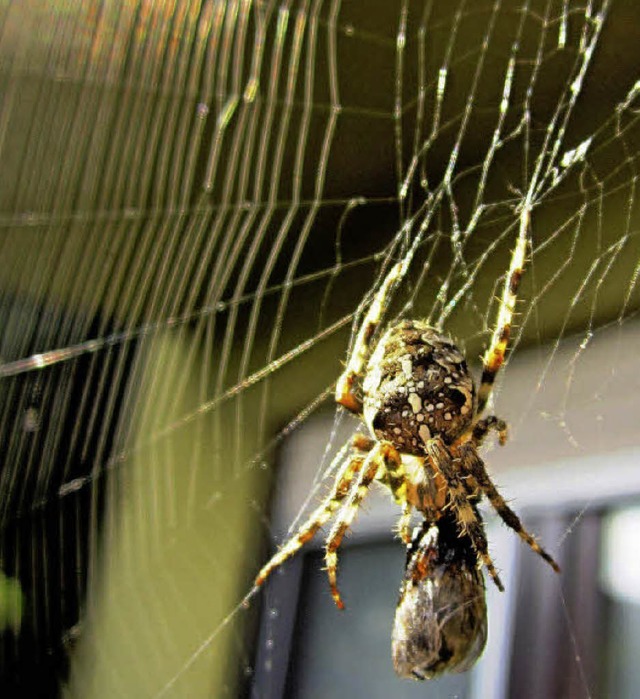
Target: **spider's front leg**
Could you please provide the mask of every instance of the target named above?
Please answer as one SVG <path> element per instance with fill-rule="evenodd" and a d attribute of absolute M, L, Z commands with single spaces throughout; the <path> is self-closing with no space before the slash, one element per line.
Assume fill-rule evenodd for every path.
<path fill-rule="evenodd" d="M 478 454 L 475 445 L 469 441 L 459 446 L 458 451 L 462 468 L 473 477 L 481 492 L 487 497 L 502 520 L 513 530 L 539 555 L 557 572 L 560 572 L 560 567 L 555 561 L 537 542 L 530 533 L 526 531 L 517 515 L 507 504 L 496 488 L 489 476 L 482 460 Z"/>
<path fill-rule="evenodd" d="M 335 401 L 354 413 L 361 414 L 363 406 L 360 398 L 356 393 L 357 381 L 362 375 L 370 354 L 370 346 L 371 340 L 380 322 L 387 305 L 388 296 L 405 272 L 405 263 L 399 262 L 390 269 L 377 292 L 364 318 L 355 340 L 349 359 L 344 371 L 337 381 L 335 392 Z"/>
<path fill-rule="evenodd" d="M 425 442 L 425 448 L 434 471 L 442 475 L 447 485 L 448 499 L 453 510 L 461 531 L 468 536 L 480 560 L 484 564 L 499 590 L 504 592 L 504 587 L 496 570 L 488 551 L 488 544 L 482 523 L 477 512 L 469 499 L 469 491 L 461 478 L 466 474 L 457 471 L 449 449 L 439 436 Z"/>
<path fill-rule="evenodd" d="M 489 346 L 483 358 L 483 370 L 480 384 L 477 395 L 477 414 L 482 414 L 489 400 L 497 374 L 503 365 L 511 333 L 511 326 L 516 306 L 520 284 L 524 269 L 529 242 L 530 208 L 525 208 L 521 211 L 519 232 L 515 247 L 512 253 L 509 268 L 506 276 L 493 335 Z"/>
<path fill-rule="evenodd" d="M 500 445 L 504 445 L 507 441 L 508 433 L 507 423 L 503 420 L 493 415 L 477 421 L 473 426 L 471 433 L 471 438 L 476 446 L 480 445 L 491 430 L 495 430 L 498 434 L 499 441 Z"/>

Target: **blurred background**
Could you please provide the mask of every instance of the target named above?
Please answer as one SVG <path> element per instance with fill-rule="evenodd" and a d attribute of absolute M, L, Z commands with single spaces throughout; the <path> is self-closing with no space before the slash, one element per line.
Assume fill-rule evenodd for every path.
<path fill-rule="evenodd" d="M 589 1 L 399 2 L 200 0 L 0 0 L 0 694 L 4 697 L 343 697 L 356 691 L 371 697 L 636 697 L 640 643 L 638 525 L 640 517 L 639 212 L 637 185 L 640 145 L 640 9 L 633 0 Z M 318 542 L 283 568 L 260 593 L 251 584 L 262 563 L 325 492 L 332 457 L 358 425 L 332 406 L 332 391 L 366 306 L 392 262 L 407 260 L 409 270 L 394 291 L 386 318 L 423 317 L 455 336 L 478 376 L 480 355 L 490 338 L 524 203 L 531 209 L 529 251 L 508 363 L 500 377 L 492 409 L 511 424 L 509 444 L 486 450 L 486 461 L 500 488 L 564 568 L 558 578 L 487 513 L 490 546 L 508 590 L 502 595 L 488 586 L 490 637 L 485 655 L 472 672 L 421 685 L 394 678 L 390 657 L 390 632 L 405 553 L 391 531 L 398 511 L 384 494 L 372 494 L 341 554 L 341 586 L 348 609 L 340 614 L 331 604 Z"/>

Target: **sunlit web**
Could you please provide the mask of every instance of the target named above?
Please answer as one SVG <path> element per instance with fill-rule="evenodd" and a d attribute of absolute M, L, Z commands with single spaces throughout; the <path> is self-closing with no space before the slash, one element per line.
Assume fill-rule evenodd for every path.
<path fill-rule="evenodd" d="M 602 327 L 625 324 L 638 309 L 638 73 L 614 2 L 386 3 L 374 13 L 365 2 L 133 2 L 41 3 L 9 2 L 0 11 L 3 99 L 0 110 L 3 186 L 0 190 L 3 263 L 0 267 L 1 360 L 0 583 L 6 591 L 0 664 L 8 688 L 33 681 L 68 684 L 75 692 L 157 696 L 187 686 L 236 695 L 238 678 L 228 667 L 250 668 L 251 652 L 242 641 L 249 620 L 241 608 L 261 559 L 276 446 L 317 408 L 330 404 L 331 389 L 367 304 L 392 263 L 408 262 L 388 315 L 419 315 L 459 338 L 471 357 L 479 355 L 493 328 L 499 291 L 525 208 L 530 212 L 529 254 L 513 347 L 549 343 L 549 357 L 568 334 L 582 336 L 578 359 Z"/>

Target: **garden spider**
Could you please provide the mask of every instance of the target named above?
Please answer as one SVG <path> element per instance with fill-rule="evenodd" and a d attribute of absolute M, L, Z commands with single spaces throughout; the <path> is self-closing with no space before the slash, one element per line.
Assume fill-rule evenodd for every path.
<path fill-rule="evenodd" d="M 335 519 L 326 543 L 326 565 L 332 597 L 339 608 L 344 608 L 337 586 L 337 551 L 374 479 L 386 486 L 402 509 L 397 529 L 409 552 L 393 633 L 393 660 L 398 675 L 423 679 L 445 672 L 468 669 L 482 651 L 486 637 L 486 612 L 481 565 L 485 566 L 500 591 L 504 589 L 488 551 L 486 535 L 476 504 L 484 494 L 506 524 L 558 572 L 558 565 L 529 534 L 494 486 L 477 451 L 489 431 L 496 430 L 501 444 L 506 442 L 507 424 L 496 416 L 481 417 L 506 351 L 528 240 L 521 232 L 508 270 L 493 338 L 484 358 L 482 376 L 477 395 L 464 356 L 451 340 L 421 320 L 405 320 L 391 326 L 371 349 L 371 345 L 393 289 L 406 272 L 407 259 L 393 266 L 379 288 L 359 330 L 351 356 L 336 385 L 335 400 L 362 419 L 371 436 L 357 434 L 352 440 L 352 457 L 339 467 L 333 487 L 323 502 L 260 571 L 254 584 L 262 585 L 272 571 L 297 552 L 335 514 Z M 409 525 L 414 507 L 425 520 L 412 539 Z"/>

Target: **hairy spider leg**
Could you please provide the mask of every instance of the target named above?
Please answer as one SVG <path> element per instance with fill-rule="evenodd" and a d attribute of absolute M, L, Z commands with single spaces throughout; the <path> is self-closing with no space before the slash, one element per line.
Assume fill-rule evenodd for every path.
<path fill-rule="evenodd" d="M 500 591 L 504 591 L 504 587 L 489 554 L 486 536 L 479 515 L 472 505 L 469 499 L 469 494 L 454 466 L 453 461 L 446 446 L 438 436 L 425 442 L 425 447 L 431 465 L 435 472 L 443 476 L 447 484 L 449 500 L 461 529 L 469 538 L 478 557 L 486 567 L 494 582 Z"/>
<path fill-rule="evenodd" d="M 311 540 L 316 533 L 333 515 L 349 492 L 355 477 L 359 472 L 365 460 L 363 455 L 357 454 L 347 459 L 336 477 L 334 486 L 318 508 L 312 512 L 308 519 L 301 525 L 296 534 L 291 537 L 262 568 L 255 579 L 255 586 L 261 586 L 273 571 L 296 553 L 306 543 Z"/>
<path fill-rule="evenodd" d="M 518 516 L 507 504 L 494 485 L 489 476 L 482 460 L 479 456 L 473 444 L 468 442 L 457 447 L 464 470 L 469 472 L 473 477 L 481 490 L 487 497 L 498 514 L 508 527 L 512 529 L 539 555 L 557 572 L 560 572 L 560 567 L 555 561 L 524 528 Z"/>
<path fill-rule="evenodd" d="M 386 463 L 384 471 L 378 474 L 378 480 L 390 490 L 395 500 L 403 509 L 397 525 L 397 531 L 402 541 L 407 544 L 412 541 L 411 526 L 412 506 L 407 497 L 407 478 L 400 456 L 398 460 L 390 458 Z M 375 440 L 362 434 L 356 434 L 353 439 L 353 447 L 364 452 L 368 452 L 376 446 Z"/>
<path fill-rule="evenodd" d="M 411 532 L 412 505 L 406 500 L 402 505 L 402 512 L 397 525 L 397 531 L 400 538 L 407 545 L 411 543 L 412 539 Z"/>
<path fill-rule="evenodd" d="M 370 354 L 370 341 L 380 323 L 387 306 L 387 298 L 393 288 L 403 274 L 405 263 L 399 262 L 390 269 L 373 299 L 356 337 L 350 357 L 344 371 L 338 379 L 335 392 L 335 400 L 349 410 L 357 414 L 362 413 L 362 401 L 355 395 L 354 386 L 358 377 L 362 375 Z"/>
<path fill-rule="evenodd" d="M 508 427 L 505 421 L 493 415 L 477 421 L 472 429 L 471 436 L 473 443 L 477 446 L 481 445 L 486 436 L 491 430 L 495 430 L 498 434 L 500 446 L 506 443 L 508 435 Z"/>
<path fill-rule="evenodd" d="M 478 391 L 477 416 L 482 413 L 490 397 L 495 379 L 503 363 L 511 332 L 511 324 L 515 309 L 519 287 L 525 263 L 528 244 L 529 210 L 524 208 L 520 218 L 520 230 L 516 245 L 512 253 L 509 269 L 506 276 L 494 332 L 489 346 L 483 358 L 483 370 L 480 385 Z"/>
<path fill-rule="evenodd" d="M 380 442 L 368 455 L 350 492 L 348 499 L 340 509 L 333 526 L 327 539 L 325 558 L 332 597 L 338 609 L 344 609 L 344 604 L 341 599 L 337 586 L 337 567 L 338 557 L 337 553 L 345 533 L 351 525 L 357 514 L 359 508 L 378 472 L 396 471 L 401 465 L 400 455 L 390 442 Z"/>
<path fill-rule="evenodd" d="M 381 474 L 378 474 L 378 480 L 390 490 L 395 500 L 402 508 L 402 512 L 398 521 L 397 530 L 399 535 L 403 542 L 407 544 L 411 543 L 411 518 L 412 508 L 411 504 L 408 500 L 407 483 L 407 477 L 399 453 L 387 442 L 385 449 L 393 449 L 396 455 L 391 456 L 391 451 L 389 451 L 389 456 L 384 461 L 385 467 Z"/>

